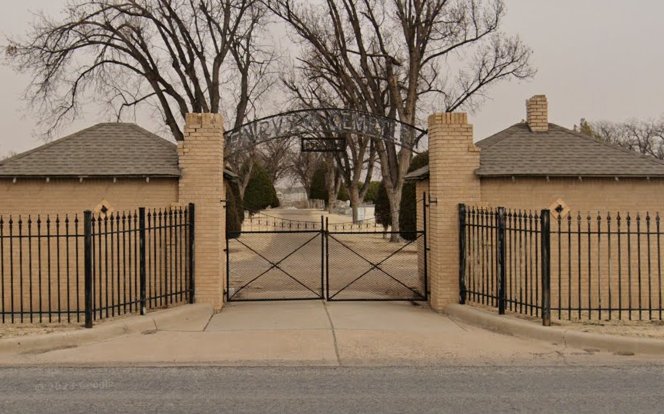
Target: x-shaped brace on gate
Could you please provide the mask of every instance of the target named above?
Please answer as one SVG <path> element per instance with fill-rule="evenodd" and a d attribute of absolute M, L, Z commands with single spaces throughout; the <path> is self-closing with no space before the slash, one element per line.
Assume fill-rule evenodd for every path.
<path fill-rule="evenodd" d="M 328 299 L 332 299 L 375 269 L 379 270 L 381 272 L 418 296 L 422 296 L 422 294 L 416 290 L 406 285 L 402 282 L 388 273 L 379 266 L 413 243 L 422 236 L 421 234 L 414 240 L 408 242 L 379 262 L 375 263 L 365 258 L 343 242 L 333 236 L 328 234 L 331 238 L 357 256 L 371 265 L 371 268 L 363 273 L 332 295 Z"/>
<path fill-rule="evenodd" d="M 270 268 L 269 268 L 242 286 L 235 292 L 231 298 L 237 295 L 241 291 L 272 270 L 273 269 L 277 269 L 296 282 L 317 296 L 321 295 L 310 288 L 279 266 L 283 262 L 312 241 L 319 237 L 321 233 L 316 233 L 316 235 L 301 245 L 277 262 L 272 261 L 239 239 L 236 240 L 258 256 L 270 264 Z"/>

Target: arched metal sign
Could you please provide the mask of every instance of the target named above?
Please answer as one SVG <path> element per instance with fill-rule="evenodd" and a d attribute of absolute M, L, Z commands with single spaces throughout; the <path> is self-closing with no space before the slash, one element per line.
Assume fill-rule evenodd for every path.
<path fill-rule="evenodd" d="M 368 113 L 344 109 L 327 108 L 323 109 L 300 110 L 288 112 L 260 119 L 225 132 L 226 147 L 233 153 L 275 139 L 297 137 L 302 138 L 302 151 L 337 151 L 345 147 L 344 134 L 356 134 L 386 141 L 414 150 L 422 137 L 427 134 L 427 131 L 391 118 Z"/>

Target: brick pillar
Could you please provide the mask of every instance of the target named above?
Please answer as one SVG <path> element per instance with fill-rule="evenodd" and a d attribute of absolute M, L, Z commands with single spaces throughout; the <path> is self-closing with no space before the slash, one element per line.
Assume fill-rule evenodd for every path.
<path fill-rule="evenodd" d="M 429 210 L 430 284 L 431 291 L 430 302 L 432 308 L 437 311 L 442 311 L 447 305 L 459 303 L 458 203 L 475 204 L 480 201 L 480 182 L 474 171 L 479 167 L 479 150 L 473 143 L 473 128 L 467 121 L 467 115 L 463 113 L 438 113 L 430 116 L 428 120 L 429 134 L 429 165 L 430 171 L 429 188 L 431 204 Z"/>
<path fill-rule="evenodd" d="M 197 303 L 209 303 L 217 310 L 222 309 L 226 267 L 224 254 L 225 242 L 225 214 L 223 202 L 225 198 L 223 177 L 224 163 L 224 137 L 223 120 L 220 114 L 205 114 L 187 114 L 184 135 L 184 141 L 179 144 L 178 152 L 181 175 L 179 182 L 179 202 L 183 204 L 193 202 L 196 207 L 196 242 L 195 259 L 196 299 Z"/>

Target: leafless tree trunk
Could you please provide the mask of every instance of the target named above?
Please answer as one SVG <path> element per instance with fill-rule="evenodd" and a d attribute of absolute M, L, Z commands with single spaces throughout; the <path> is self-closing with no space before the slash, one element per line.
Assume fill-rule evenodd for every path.
<path fill-rule="evenodd" d="M 353 213 L 353 222 L 357 222 L 358 208 L 363 201 L 370 183 L 377 157 L 375 147 L 370 137 L 348 133 L 343 135 L 347 145 L 346 151 L 339 153 L 334 157 L 327 157 L 327 164 L 332 165 L 336 163 L 335 169 L 337 172 L 334 178 L 334 186 L 337 190 L 333 193 L 331 185 L 327 187 L 330 195 L 336 201 L 342 180 L 349 193 L 351 206 Z M 342 107 L 353 107 L 353 103 L 345 98 L 341 101 L 334 92 L 327 91 L 325 86 L 316 80 L 320 73 L 317 69 L 313 68 L 298 75 L 294 75 L 289 79 L 284 79 L 283 82 L 292 95 L 295 107 L 314 109 L 319 108 Z M 319 138 L 341 138 L 335 130 L 327 137 Z M 327 183 L 332 183 L 331 176 L 329 174 Z M 328 206 L 334 206 L 333 202 L 329 202 Z"/>
<path fill-rule="evenodd" d="M 328 203 L 327 208 L 328 212 L 332 213 L 337 203 L 340 188 L 341 180 L 340 181 L 338 170 L 335 164 L 333 157 L 327 155 L 326 160 L 326 167 L 325 182 L 327 187 L 328 199 Z"/>
<path fill-rule="evenodd" d="M 301 0 L 265 0 L 268 7 L 289 26 L 303 42 L 304 51 L 298 58 L 298 68 L 314 76 L 311 80 L 316 80 L 353 108 L 365 107 L 368 111 L 378 115 L 394 117 L 407 124 L 416 125 L 424 103 L 442 102 L 447 112 L 479 104 L 490 86 L 503 80 L 530 77 L 535 73 L 529 64 L 531 52 L 517 37 L 507 37 L 499 29 L 505 12 L 503 0 L 474 0 L 462 1 L 440 0 L 325 0 L 324 5 L 314 5 Z M 392 231 L 399 231 L 398 212 L 404 180 L 412 155 L 411 148 L 417 144 L 415 136 L 401 136 L 401 147 L 389 141 L 376 141 L 376 147 L 392 210 Z"/>
<path fill-rule="evenodd" d="M 290 167 L 290 173 L 304 188 L 308 196 L 311 191 L 312 178 L 316 170 L 322 161 L 322 156 L 318 153 L 302 153 L 295 150 L 292 154 L 288 164 Z"/>
<path fill-rule="evenodd" d="M 376 161 L 376 152 L 374 143 L 372 139 L 368 137 L 358 137 L 351 134 L 347 134 L 346 139 L 349 145 L 346 152 L 340 153 L 336 157 L 344 183 L 349 193 L 350 203 L 352 210 L 352 217 L 353 223 L 358 223 L 358 210 L 368 191 Z"/>

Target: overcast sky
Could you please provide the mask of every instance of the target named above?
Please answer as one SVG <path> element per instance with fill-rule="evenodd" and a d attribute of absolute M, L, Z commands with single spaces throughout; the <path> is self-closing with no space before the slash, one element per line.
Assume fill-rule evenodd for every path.
<path fill-rule="evenodd" d="M 506 0 L 508 11 L 503 30 L 509 33 L 517 33 L 534 51 L 534 65 L 539 71 L 534 79 L 526 82 L 501 84 L 489 92 L 491 99 L 469 117 L 475 126 L 475 139 L 481 139 L 525 118 L 525 99 L 535 94 L 543 93 L 549 97 L 550 121 L 571 128 L 582 117 L 592 120 L 624 120 L 630 118 L 656 118 L 664 114 L 664 25 L 660 22 L 664 14 L 664 0 Z M 12 72 L 9 68 L 0 66 L 0 156 L 12 151 L 20 152 L 39 145 L 39 131 L 35 129 L 33 113 L 26 112 L 20 98 L 29 78 Z M 65 0 L 21 0 L 3 8 L 0 18 L 0 31 L 5 34 L 20 34 L 25 32 L 32 17 L 31 12 L 39 10 L 56 13 Z M 61 136 L 101 121 L 107 121 L 103 114 L 93 113 L 62 130 Z M 155 130 L 155 126 L 145 125 L 149 129 Z"/>

